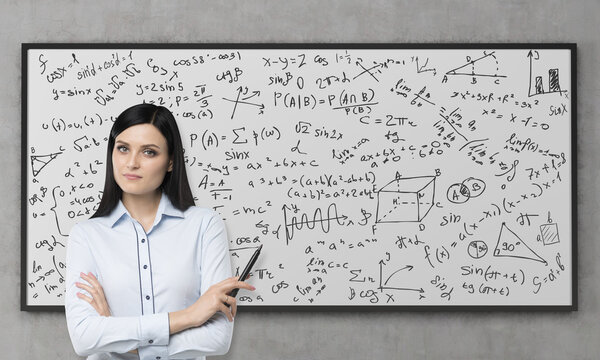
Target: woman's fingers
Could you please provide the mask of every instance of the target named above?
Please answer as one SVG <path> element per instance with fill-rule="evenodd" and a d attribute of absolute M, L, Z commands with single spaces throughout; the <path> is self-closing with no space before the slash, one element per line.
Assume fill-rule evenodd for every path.
<path fill-rule="evenodd" d="M 94 300 L 94 299 L 87 296 L 81 293 L 77 293 L 77 296 L 81 299 L 87 302 L 99 313 L 101 312 L 101 308 Z"/>
<path fill-rule="evenodd" d="M 224 291 L 227 293 L 231 292 L 232 290 L 237 288 L 242 289 L 246 289 L 251 291 L 255 291 L 255 287 L 242 281 L 239 281 L 237 277 L 233 277 L 226 280 L 222 282 Z"/>
<path fill-rule="evenodd" d="M 103 294 L 103 290 L 102 287 L 97 279 L 94 275 L 94 274 L 90 272 L 90 273 L 87 274 L 81 273 L 81 277 L 93 286 L 98 292 L 98 293 Z"/>
<path fill-rule="evenodd" d="M 81 293 L 77 293 L 77 295 L 80 299 L 84 300 L 89 303 L 92 304 L 93 300 L 93 299 Z"/>
<path fill-rule="evenodd" d="M 76 287 L 81 289 L 87 291 L 91 298 L 81 293 L 77 293 L 78 297 L 88 302 L 97 311 L 99 315 L 106 316 L 110 316 L 110 310 L 107 303 L 102 287 L 96 277 L 90 272 L 89 274 L 79 273 L 82 279 L 88 282 L 88 284 L 76 282 Z"/>
<path fill-rule="evenodd" d="M 231 310 L 231 308 L 227 306 L 223 303 L 222 303 L 220 307 L 220 311 L 224 313 L 230 322 L 233 321 L 233 316 Z"/>
<path fill-rule="evenodd" d="M 237 301 L 235 297 L 228 295 L 227 294 L 224 303 L 225 304 L 229 307 L 230 307 L 232 311 L 232 315 L 235 317 L 236 312 L 237 308 Z"/>
<path fill-rule="evenodd" d="M 230 301 L 230 306 L 231 312 L 233 317 L 235 317 L 237 312 L 237 302 L 235 298 L 231 298 L 233 299 L 231 303 Z"/>
<path fill-rule="evenodd" d="M 76 287 L 81 288 L 79 289 L 85 290 L 89 293 L 91 294 L 95 292 L 95 290 L 93 287 L 83 283 L 77 282 L 76 283 Z"/>

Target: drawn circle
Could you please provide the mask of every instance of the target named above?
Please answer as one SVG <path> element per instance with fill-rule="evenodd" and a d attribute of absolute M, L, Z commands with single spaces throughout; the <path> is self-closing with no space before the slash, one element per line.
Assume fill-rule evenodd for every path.
<path fill-rule="evenodd" d="M 488 247 L 486 243 L 482 241 L 478 240 L 476 241 L 472 241 L 469 243 L 467 252 L 472 258 L 477 259 L 481 258 L 486 255 L 488 251 Z"/>
<path fill-rule="evenodd" d="M 462 182 L 461 184 L 465 186 L 469 191 L 470 197 L 473 198 L 477 197 L 483 193 L 486 187 L 486 186 L 485 182 L 481 180 L 476 178 L 470 177 Z"/>
<path fill-rule="evenodd" d="M 469 200 L 470 196 L 470 192 L 467 186 L 457 183 L 450 186 L 447 191 L 447 198 L 450 202 L 458 204 L 462 204 Z"/>

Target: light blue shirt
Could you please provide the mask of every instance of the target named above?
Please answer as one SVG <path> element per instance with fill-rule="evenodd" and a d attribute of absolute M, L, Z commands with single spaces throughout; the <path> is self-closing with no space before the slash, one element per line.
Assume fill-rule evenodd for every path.
<path fill-rule="evenodd" d="M 174 207 L 163 192 L 153 225 L 147 233 L 136 220 L 131 217 L 121 201 L 111 214 L 105 217 L 89 219 L 74 226 L 70 233 L 67 249 L 67 267 L 65 308 L 68 330 L 76 353 L 91 359 L 137 359 L 138 355 L 126 353 L 133 349 L 138 349 L 140 359 L 146 360 L 187 359 L 203 359 L 207 355 L 225 354 L 229 349 L 234 325 L 220 311 L 201 326 L 170 335 L 168 313 L 184 309 L 192 304 L 212 285 L 232 276 L 226 229 L 223 221 L 217 213 L 209 209 L 190 207 L 184 213 Z M 75 282 L 86 282 L 79 277 L 81 272 L 85 273 L 92 272 L 102 285 L 112 316 L 108 317 L 99 316 L 95 309 L 85 301 L 77 297 L 76 292 L 88 293 L 76 287 Z"/>

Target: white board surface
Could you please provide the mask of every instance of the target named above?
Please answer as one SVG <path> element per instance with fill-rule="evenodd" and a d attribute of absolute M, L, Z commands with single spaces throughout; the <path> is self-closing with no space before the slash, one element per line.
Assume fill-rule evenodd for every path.
<path fill-rule="evenodd" d="M 228 48 L 221 46 L 107 46 L 36 45 L 24 50 L 25 99 L 24 208 L 24 307 L 63 306 L 66 245 L 70 228 L 93 214 L 103 189 L 107 137 L 114 118 L 127 107 L 146 101 L 170 108 L 177 119 L 185 149 L 188 174 L 197 205 L 215 209 L 227 223 L 234 272 L 240 272 L 254 250 L 262 244 L 263 250 L 250 281 L 258 290 L 238 294 L 238 303 L 251 306 L 381 306 L 435 307 L 506 306 L 573 307 L 575 262 L 574 213 L 574 103 L 572 47 L 480 46 L 439 47 L 365 46 L 247 46 Z"/>

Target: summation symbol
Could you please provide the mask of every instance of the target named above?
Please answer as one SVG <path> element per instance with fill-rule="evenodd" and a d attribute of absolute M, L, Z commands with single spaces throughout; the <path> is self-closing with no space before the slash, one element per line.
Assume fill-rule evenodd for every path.
<path fill-rule="evenodd" d="M 447 72 L 442 82 L 447 82 L 447 75 L 460 75 L 473 77 L 473 85 L 477 82 L 476 78 L 479 77 L 506 78 L 507 76 L 498 74 L 499 70 L 499 62 L 495 55 L 495 52 L 488 53 L 484 51 L 484 55 L 483 56 L 473 60 L 470 56 L 467 56 L 467 63 Z"/>
<path fill-rule="evenodd" d="M 58 153 L 53 153 L 45 155 L 32 155 L 30 156 L 31 166 L 33 177 L 36 177 L 44 167 L 45 167 L 53 160 L 59 155 L 63 153 L 61 152 L 56 152 Z"/>
<path fill-rule="evenodd" d="M 286 236 L 286 245 L 293 238 L 295 230 L 302 230 L 304 226 L 310 229 L 314 229 L 317 223 L 319 223 L 324 233 L 329 233 L 331 226 L 331 221 L 334 220 L 340 225 L 345 225 L 345 221 L 348 217 L 345 215 L 339 215 L 336 204 L 334 202 L 328 206 L 325 218 L 320 207 L 315 210 L 311 221 L 306 213 L 303 213 L 300 218 L 293 216 L 288 220 L 290 210 L 295 213 L 299 211 L 297 208 L 291 208 L 286 205 L 282 206 Z"/>
<path fill-rule="evenodd" d="M 543 263 L 547 265 L 547 261 L 542 258 L 529 247 L 517 234 L 507 227 L 506 223 L 503 222 L 500 231 L 497 244 L 494 253 L 494 257 L 509 257 L 535 261 Z"/>

